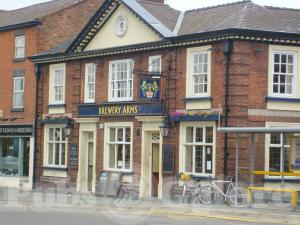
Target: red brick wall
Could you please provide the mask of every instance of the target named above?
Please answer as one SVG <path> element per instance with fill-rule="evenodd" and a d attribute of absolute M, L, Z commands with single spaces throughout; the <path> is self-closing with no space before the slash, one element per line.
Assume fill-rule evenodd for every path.
<path fill-rule="evenodd" d="M 45 17 L 41 19 L 42 24 L 39 28 L 39 51 L 42 52 L 57 46 L 57 44 L 66 42 L 77 35 L 83 28 L 92 16 L 98 9 L 105 0 L 86 0 L 75 5 L 58 12 Z"/>

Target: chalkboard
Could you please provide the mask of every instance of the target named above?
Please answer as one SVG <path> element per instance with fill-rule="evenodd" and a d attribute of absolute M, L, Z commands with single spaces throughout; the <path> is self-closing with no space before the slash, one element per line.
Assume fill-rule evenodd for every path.
<path fill-rule="evenodd" d="M 75 144 L 70 144 L 70 167 L 76 167 L 77 169 L 78 164 L 78 160 L 77 149 L 77 145 Z"/>
<path fill-rule="evenodd" d="M 174 171 L 174 145 L 170 144 L 167 144 L 163 145 L 163 172 L 166 173 L 173 173 Z"/>
<path fill-rule="evenodd" d="M 109 178 L 109 171 L 102 171 L 100 174 L 99 179 L 98 192 L 99 194 L 104 196 L 106 193 L 108 180 Z"/>

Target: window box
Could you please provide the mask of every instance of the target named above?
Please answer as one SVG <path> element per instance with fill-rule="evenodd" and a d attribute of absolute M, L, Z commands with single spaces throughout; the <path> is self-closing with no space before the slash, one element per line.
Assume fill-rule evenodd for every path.
<path fill-rule="evenodd" d="M 51 115 L 46 115 L 46 116 L 39 118 L 38 121 L 40 124 L 64 124 L 73 123 L 73 119 L 67 115 L 61 115 L 57 116 Z"/>

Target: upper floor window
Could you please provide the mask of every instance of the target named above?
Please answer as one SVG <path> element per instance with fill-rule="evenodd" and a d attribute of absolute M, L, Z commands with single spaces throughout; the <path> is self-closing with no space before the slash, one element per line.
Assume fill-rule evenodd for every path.
<path fill-rule="evenodd" d="M 25 56 L 25 36 L 23 35 L 21 36 L 16 36 L 15 39 L 15 58 L 24 58 Z"/>
<path fill-rule="evenodd" d="M 275 96 L 288 96 L 290 97 L 294 95 L 295 91 L 296 70 L 296 66 L 297 60 L 296 53 L 290 52 L 283 52 L 279 51 L 277 52 L 273 52 L 273 77 L 272 94 Z"/>
<path fill-rule="evenodd" d="M 57 65 L 52 65 L 50 68 L 50 91 L 49 96 L 50 104 L 64 104 L 65 102 L 65 64 L 59 64 Z"/>
<path fill-rule="evenodd" d="M 150 56 L 149 59 L 149 72 L 152 73 L 160 73 L 162 72 L 161 65 L 161 56 L 159 55 L 157 56 Z"/>
<path fill-rule="evenodd" d="M 187 58 L 187 84 L 186 89 L 187 93 L 187 97 L 197 98 L 198 97 L 210 97 L 211 93 L 211 53 L 209 50 L 210 46 L 201 47 L 193 48 L 188 49 Z"/>
<path fill-rule="evenodd" d="M 23 109 L 24 107 L 24 77 L 14 77 L 14 81 L 13 98 L 13 108 L 16 109 Z"/>
<path fill-rule="evenodd" d="M 120 61 L 116 61 L 110 62 L 109 71 L 109 100 L 112 101 L 131 101 L 133 98 L 133 61 L 131 60 L 124 60 Z"/>
<path fill-rule="evenodd" d="M 86 64 L 85 69 L 85 102 L 87 103 L 91 103 L 95 102 L 95 81 L 96 69 L 96 65 L 92 63 L 90 64 Z"/>

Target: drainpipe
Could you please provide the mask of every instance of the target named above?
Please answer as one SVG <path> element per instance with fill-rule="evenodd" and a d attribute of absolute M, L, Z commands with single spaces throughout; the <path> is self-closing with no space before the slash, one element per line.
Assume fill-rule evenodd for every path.
<path fill-rule="evenodd" d="M 34 150 L 33 167 L 33 187 L 35 187 L 36 175 L 36 162 L 37 144 L 37 131 L 38 115 L 37 110 L 38 112 L 38 84 L 41 74 L 41 64 L 36 64 L 35 66 L 36 84 L 36 90 L 35 109 L 35 114 L 34 131 Z"/>
<path fill-rule="evenodd" d="M 225 84 L 225 90 L 224 109 L 224 126 L 227 127 L 228 127 L 228 119 L 230 110 L 229 107 L 229 84 L 230 68 L 231 58 L 233 51 L 233 41 L 231 40 L 227 40 L 225 43 L 224 49 L 224 53 L 226 61 L 226 65 Z M 224 141 L 224 176 L 227 176 L 228 174 L 228 160 L 229 156 L 228 149 L 228 134 L 229 133 L 225 132 Z"/>

